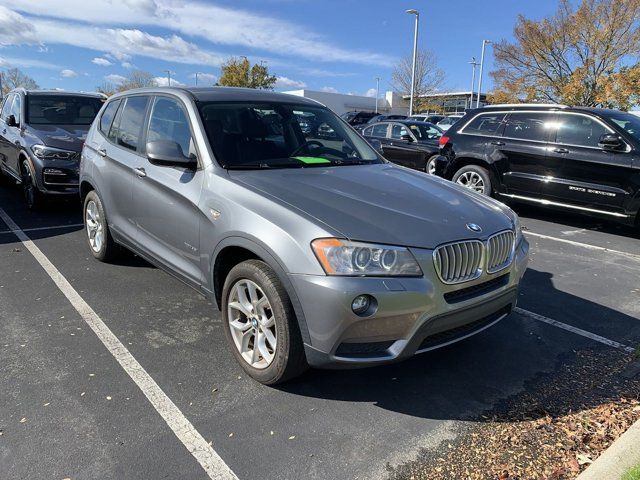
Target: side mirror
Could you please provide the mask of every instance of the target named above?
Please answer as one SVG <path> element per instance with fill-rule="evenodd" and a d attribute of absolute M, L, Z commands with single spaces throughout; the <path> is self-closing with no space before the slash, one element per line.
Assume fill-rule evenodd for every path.
<path fill-rule="evenodd" d="M 18 125 L 18 124 L 14 115 L 12 114 L 7 117 L 6 122 L 7 126 L 12 127 L 17 127 Z"/>
<path fill-rule="evenodd" d="M 405 141 L 412 142 L 413 142 L 413 138 L 412 136 L 408 134 L 405 134 L 401 136 L 401 139 Z"/>
<path fill-rule="evenodd" d="M 372 138 L 368 138 L 367 140 L 370 145 L 380 154 L 382 155 L 384 154 L 382 146 L 382 144 L 379 139 Z"/>
<path fill-rule="evenodd" d="M 147 157 L 151 163 L 161 165 L 188 168 L 192 168 L 196 166 L 197 162 L 194 156 L 185 156 L 180 145 L 176 142 L 168 140 L 149 141 L 146 145 L 146 149 Z"/>
<path fill-rule="evenodd" d="M 608 133 L 610 134 L 605 134 L 600 137 L 599 141 L 599 145 L 603 150 L 612 151 L 621 150 L 625 145 L 621 138 L 616 134 Z"/>

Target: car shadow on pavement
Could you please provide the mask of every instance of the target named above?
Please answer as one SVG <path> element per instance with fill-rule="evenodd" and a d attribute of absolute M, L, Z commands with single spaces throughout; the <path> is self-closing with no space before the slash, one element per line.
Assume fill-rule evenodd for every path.
<path fill-rule="evenodd" d="M 513 313 L 497 325 L 475 336 L 444 348 L 422 354 L 400 363 L 367 369 L 334 371 L 312 370 L 299 380 L 279 388 L 291 394 L 348 402 L 368 402 L 386 410 L 422 418 L 448 420 L 488 421 L 487 413 L 514 396 L 530 398 L 530 408 L 519 409 L 530 417 L 546 415 L 550 412 L 575 411 L 609 401 L 620 392 L 598 389 L 599 382 L 614 373 L 613 360 L 586 365 L 585 358 L 625 358 L 627 363 L 632 356 L 577 335 L 517 314 Z M 640 339 L 640 320 L 620 312 L 558 290 L 553 286 L 551 274 L 529 269 L 525 282 L 534 285 L 540 302 L 569 305 L 591 319 L 605 319 L 636 333 L 636 338 Z M 547 386 L 557 384 L 558 375 L 566 376 L 567 367 L 571 372 L 572 382 L 564 381 L 548 396 Z M 501 421 L 516 421 L 513 415 L 505 415 Z"/>
<path fill-rule="evenodd" d="M 640 239 L 640 229 L 611 220 L 597 218 L 579 213 L 561 210 L 557 210 L 522 204 L 513 204 L 509 206 L 521 216 L 553 223 L 563 226 L 579 229 L 583 229 L 637 239 Z M 522 222 L 526 225 L 526 219 Z"/>

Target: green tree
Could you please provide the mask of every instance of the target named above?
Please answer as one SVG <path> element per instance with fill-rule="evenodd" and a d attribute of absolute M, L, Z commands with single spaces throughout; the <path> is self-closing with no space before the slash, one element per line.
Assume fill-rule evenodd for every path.
<path fill-rule="evenodd" d="M 2 93 L 3 95 L 15 88 L 21 87 L 27 89 L 38 89 L 39 86 L 35 80 L 17 68 L 12 68 L 4 72 L 0 72 L 0 78 L 2 82 Z"/>
<path fill-rule="evenodd" d="M 263 64 L 254 64 L 252 67 L 249 61 L 246 57 L 237 58 L 233 57 L 223 64 L 221 68 L 221 76 L 217 84 L 221 86 L 229 86 L 272 90 L 277 80 L 275 76 L 269 74 L 267 66 Z"/>
<path fill-rule="evenodd" d="M 496 87 L 492 97 L 493 101 L 547 101 L 590 106 L 605 106 L 619 108 L 627 108 L 638 99 L 639 92 L 640 66 L 630 64 L 640 53 L 640 0 L 580 0 L 577 4 L 568 0 L 560 0 L 556 14 L 540 20 L 530 20 L 520 16 L 514 29 L 514 42 L 503 40 L 493 46 L 497 69 L 492 73 Z"/>

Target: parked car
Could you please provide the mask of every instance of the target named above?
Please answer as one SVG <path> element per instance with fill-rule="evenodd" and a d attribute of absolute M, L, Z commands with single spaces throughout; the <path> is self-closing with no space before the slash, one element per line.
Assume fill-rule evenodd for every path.
<path fill-rule="evenodd" d="M 355 127 L 359 125 L 366 124 L 369 120 L 377 115 L 376 113 L 363 111 L 352 111 L 342 114 L 341 116 L 346 122 Z"/>
<path fill-rule="evenodd" d="M 406 118 L 409 120 L 411 120 L 431 123 L 436 124 L 440 121 L 444 119 L 445 117 L 446 116 L 442 115 L 418 114 L 416 114 Z"/>
<path fill-rule="evenodd" d="M 451 343 L 488 328 L 508 314 L 516 304 L 518 286 L 527 264 L 528 248 L 515 213 L 504 205 L 446 181 L 387 163 L 368 143 L 328 109 L 311 100 L 265 91 L 233 88 L 149 88 L 112 95 L 91 128 L 82 155 L 80 174 L 86 236 L 91 254 L 103 262 L 112 259 L 122 244 L 208 296 L 222 310 L 223 328 L 233 355 L 248 374 L 264 384 L 278 384 L 302 372 L 307 366 L 346 367 L 384 364 Z M 324 141 L 304 135 L 294 112 L 308 112 L 333 129 L 337 138 Z M 280 122 L 263 122 L 277 116 Z"/>
<path fill-rule="evenodd" d="M 376 139 L 380 141 L 384 157 L 388 160 L 401 165 L 434 174 L 435 170 L 435 161 L 439 154 L 439 139 L 444 133 L 438 126 L 429 123 L 405 120 L 403 121 L 386 121 L 366 126 L 362 132 L 363 136 L 368 139 Z"/>
<path fill-rule="evenodd" d="M 27 206 L 32 209 L 39 207 L 45 202 L 45 196 L 78 195 L 78 169 L 81 149 L 88 130 L 106 98 L 101 94 L 85 94 L 55 91 L 27 90 L 19 88 L 12 91 L 5 96 L 0 113 L 0 174 L 11 177 L 21 184 Z"/>
<path fill-rule="evenodd" d="M 438 127 L 439 127 L 444 131 L 446 131 L 459 120 L 464 117 L 462 116 L 464 115 L 459 115 L 455 114 L 457 115 L 450 115 L 437 122 Z"/>
<path fill-rule="evenodd" d="M 638 224 L 640 201 L 640 118 L 624 112 L 604 109 L 533 104 L 529 105 L 496 105 L 471 111 L 440 139 L 442 156 L 436 162 L 436 174 L 487 195 L 494 195 L 503 200 L 515 200 L 620 220 L 629 224 Z"/>

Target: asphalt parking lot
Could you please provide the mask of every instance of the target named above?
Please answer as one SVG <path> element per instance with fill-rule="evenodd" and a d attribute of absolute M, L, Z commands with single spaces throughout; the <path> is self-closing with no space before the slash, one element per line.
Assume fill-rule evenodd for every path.
<path fill-rule="evenodd" d="M 531 387 L 531 380 L 574 361 L 575 351 L 635 347 L 640 343 L 640 234 L 629 228 L 579 216 L 518 207 L 531 247 L 531 263 L 522 285 L 518 310 L 496 326 L 460 343 L 415 357 L 407 362 L 373 369 L 345 371 L 311 371 L 293 383 L 276 388 L 262 386 L 245 376 L 226 346 L 220 315 L 206 300 L 170 276 L 130 254 L 114 265 L 100 264 L 88 254 L 78 203 L 59 204 L 38 214 L 26 211 L 17 188 L 0 187 L 0 208 L 20 228 L 113 333 L 181 413 L 239 479 L 385 479 L 388 469 L 412 460 L 423 449 L 435 448 L 458 435 L 458 423 L 481 421 L 481 414 L 511 395 Z M 207 474 L 127 372 L 97 336 L 5 220 L 0 220 L 0 478 L 65 479 L 234 478 Z"/>

